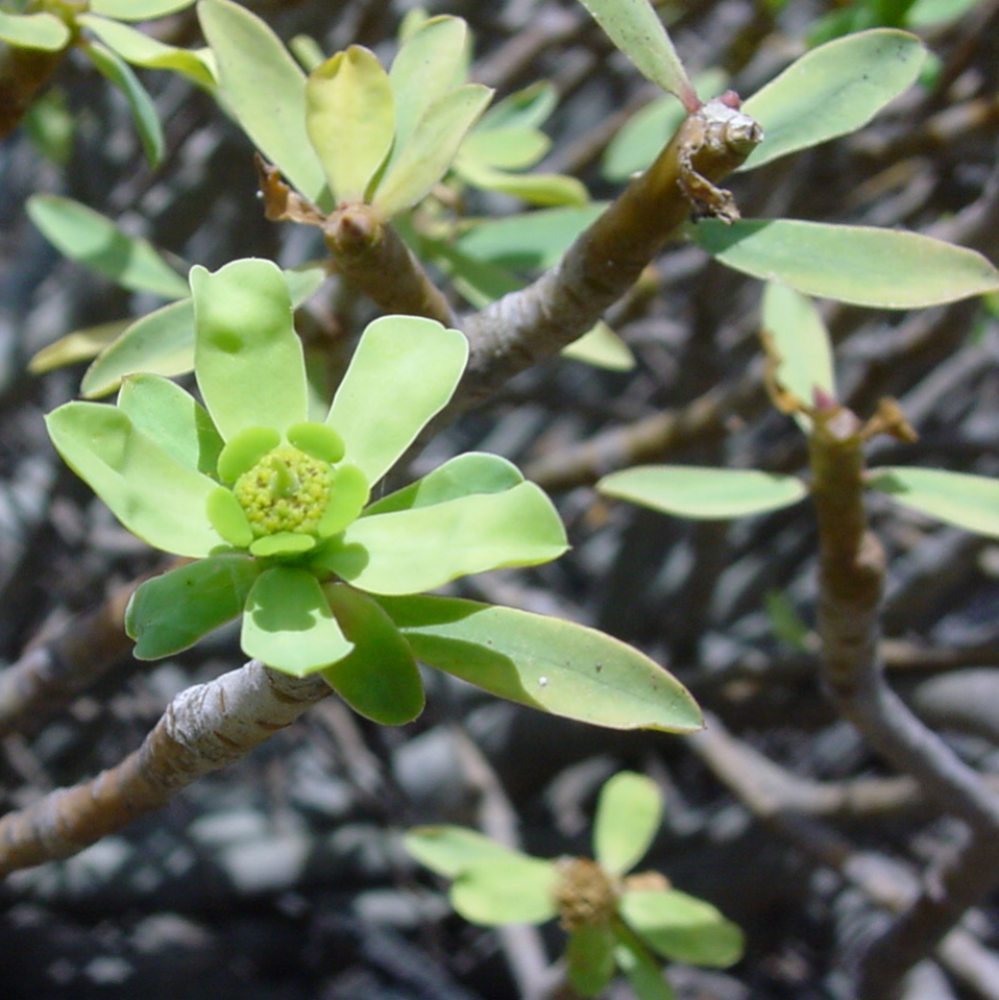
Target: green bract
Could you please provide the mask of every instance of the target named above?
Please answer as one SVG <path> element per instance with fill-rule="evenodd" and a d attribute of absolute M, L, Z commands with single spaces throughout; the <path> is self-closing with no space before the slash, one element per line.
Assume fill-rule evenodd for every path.
<path fill-rule="evenodd" d="M 129 604 L 125 623 L 140 659 L 173 655 L 242 613 L 241 647 L 249 656 L 297 677 L 319 672 L 358 712 L 393 725 L 415 719 L 424 704 L 416 657 L 512 700 L 579 719 L 627 729 L 640 725 L 684 732 L 701 726 L 700 713 L 684 687 L 640 653 L 600 633 L 522 612 L 418 594 L 466 574 L 550 561 L 567 549 L 563 527 L 547 496 L 504 459 L 482 453 L 458 456 L 410 486 L 367 506 L 370 490 L 453 394 L 467 361 L 465 336 L 428 319 L 395 315 L 376 320 L 366 328 L 324 421 L 310 420 L 303 350 L 292 324 L 293 301 L 286 275 L 268 260 L 235 261 L 213 274 L 197 266 L 190 274 L 195 332 L 195 374 L 204 406 L 175 384 L 154 373 L 127 376 L 115 405 L 72 401 L 48 415 L 48 431 L 57 450 L 130 531 L 162 550 L 197 560 L 141 585 Z"/>
<path fill-rule="evenodd" d="M 674 995 L 659 970 L 659 958 L 720 968 L 738 961 L 743 949 L 742 932 L 710 904 L 675 890 L 657 871 L 624 876 L 648 850 L 661 823 L 662 799 L 654 783 L 642 775 L 621 771 L 604 785 L 597 805 L 593 836 L 595 861 L 584 858 L 537 859 L 504 847 L 471 830 L 452 826 L 416 827 L 406 835 L 405 846 L 420 863 L 452 881 L 451 902 L 458 914 L 477 924 L 540 923 L 558 916 L 569 937 L 566 954 L 569 982 L 579 994 L 590 997 L 604 990 L 619 967 L 641 1000 L 663 1000 Z"/>

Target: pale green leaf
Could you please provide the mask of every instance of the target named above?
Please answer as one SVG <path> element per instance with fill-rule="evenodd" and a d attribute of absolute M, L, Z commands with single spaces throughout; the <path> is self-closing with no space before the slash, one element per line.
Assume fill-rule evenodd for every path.
<path fill-rule="evenodd" d="M 386 316 L 373 321 L 364 331 L 331 406 L 326 422 L 343 437 L 347 450 L 347 459 L 361 468 L 370 484 L 377 482 L 415 439 L 427 422 L 448 403 L 464 371 L 468 353 L 468 342 L 459 331 L 448 329 L 431 319 L 407 316 Z M 390 387 L 390 401 L 386 394 L 386 387 Z"/>
<path fill-rule="evenodd" d="M 554 917 L 556 913 L 552 892 L 557 876 L 553 865 L 549 862 L 519 855 L 507 858 L 480 862 L 464 868 L 457 876 L 452 886 L 450 898 L 454 910 L 471 923 L 488 926 L 518 923 L 541 923 Z"/>
<path fill-rule="evenodd" d="M 137 21 L 161 17 L 184 9 L 193 5 L 194 0 L 90 0 L 90 8 L 93 13 L 120 20 Z"/>
<path fill-rule="evenodd" d="M 894 29 L 883 28 L 860 32 L 836 39 L 808 52 L 789 66 L 785 71 L 746 101 L 742 110 L 757 121 L 764 131 L 764 138 L 739 169 L 752 169 L 785 155 L 858 130 L 915 81 L 926 58 L 926 49 L 916 36 Z"/>
<path fill-rule="evenodd" d="M 94 358 L 129 327 L 130 320 L 124 319 L 77 330 L 57 340 L 38 351 L 29 361 L 28 369 L 32 374 L 39 375 L 63 367 Z"/>
<path fill-rule="evenodd" d="M 388 217 L 412 207 L 423 198 L 444 175 L 451 164 L 466 134 L 488 104 L 493 92 L 479 84 L 468 84 L 447 93 L 429 106 L 397 158 L 391 161 L 376 189 L 372 203 Z"/>
<path fill-rule="evenodd" d="M 906 15 L 905 21 L 908 26 L 915 28 L 926 28 L 956 20 L 966 14 L 978 4 L 981 0 L 915 0 Z"/>
<path fill-rule="evenodd" d="M 511 173 L 493 168 L 485 163 L 465 156 L 463 149 L 454 165 L 456 173 L 465 181 L 481 189 L 502 193 L 539 206 L 577 206 L 587 204 L 589 197 L 587 189 L 578 179 L 566 175 L 541 173 Z"/>
<path fill-rule="evenodd" d="M 322 672 L 323 679 L 357 712 L 382 725 L 401 725 L 416 719 L 423 711 L 425 700 L 421 677 L 411 650 L 385 611 L 370 597 L 344 584 L 335 584 L 323 588 L 331 609 L 344 635 L 355 647 L 350 653 Z"/>
<path fill-rule="evenodd" d="M 545 122 L 557 105 L 558 95 L 556 88 L 550 81 L 542 80 L 534 83 L 505 97 L 486 111 L 475 131 L 511 128 L 538 128 Z"/>
<path fill-rule="evenodd" d="M 71 402 L 60 407 L 45 417 L 49 434 L 56 449 L 67 463 L 98 495 L 127 529 L 153 546 L 178 555 L 193 557 L 205 556 L 224 541 L 209 524 L 205 510 L 207 498 L 217 485 L 212 479 L 182 464 L 157 443 L 135 429 L 127 415 L 113 406 L 86 402 Z"/>
<path fill-rule="evenodd" d="M 408 486 L 386 496 L 367 507 L 363 516 L 430 506 L 473 494 L 503 492 L 525 481 L 518 468 L 507 460 L 493 454 L 469 452 L 457 456 Z"/>
<path fill-rule="evenodd" d="M 889 495 L 899 503 L 941 521 L 990 537 L 999 537 L 999 479 L 933 469 L 897 467 L 881 467 L 871 470 L 868 485 Z"/>
<path fill-rule="evenodd" d="M 192 268 L 190 277 L 195 316 L 195 370 L 201 394 L 216 426 L 226 441 L 247 427 L 271 427 L 281 432 L 307 418 L 306 378 L 302 345 L 294 330 L 292 304 L 287 282 L 274 262 L 254 258 L 234 261 L 213 274 L 200 266 Z"/>
<path fill-rule="evenodd" d="M 169 454 L 187 467 L 215 477 L 223 442 L 205 410 L 194 398 L 175 383 L 158 375 L 138 374 L 125 378 L 117 403 L 119 409 L 128 415 L 136 429 L 156 442 Z"/>
<path fill-rule="evenodd" d="M 836 396 L 833 354 L 829 334 L 818 310 L 811 300 L 779 282 L 769 282 L 765 285 L 762 307 L 762 327 L 771 337 L 780 361 L 776 372 L 779 383 L 806 405 L 815 405 L 817 389 L 831 398 Z M 807 431 L 812 421 L 804 414 L 796 413 L 795 418 L 803 429 Z"/>
<path fill-rule="evenodd" d="M 502 170 L 512 170 L 525 169 L 537 163 L 548 151 L 552 141 L 537 128 L 516 126 L 485 128 L 481 124 L 466 137 L 461 147 L 459 159 L 467 159 Z"/>
<path fill-rule="evenodd" d="M 171 377 L 189 372 L 194 368 L 194 308 L 190 299 L 186 298 L 138 319 L 128 327 L 123 334 L 103 351 L 86 373 L 81 386 L 82 393 L 91 398 L 101 396 L 115 389 L 123 376 L 142 371 Z M 298 270 L 289 270 L 284 272 L 294 306 L 298 306 L 312 294 L 325 278 L 325 271 L 322 265 Z"/>
<path fill-rule="evenodd" d="M 478 221 L 455 242 L 460 253 L 477 260 L 513 268 L 547 269 L 555 265 L 579 235 L 599 217 L 607 207 L 607 203 L 591 203 L 583 207 L 569 207 L 555 208 L 508 216 L 500 219 Z"/>
<path fill-rule="evenodd" d="M 603 633 L 576 624 L 508 608 L 432 596 L 379 598 L 419 658 L 430 666 L 449 672 L 497 696 L 563 717 L 618 729 L 650 728 L 674 732 L 689 732 L 702 728 L 702 715 L 689 693 L 675 678 L 639 651 Z"/>
<path fill-rule="evenodd" d="M 333 572 L 360 589 L 379 594 L 409 594 L 429 590 L 466 575 L 505 567 L 535 565 L 556 559 L 568 549 L 562 524 L 549 499 L 535 484 L 525 482 L 501 493 L 475 494 L 429 506 L 360 518 L 315 556 L 316 565 Z"/>
<path fill-rule="evenodd" d="M 599 321 L 592 329 L 561 351 L 562 356 L 612 371 L 629 371 L 635 367 L 635 358 L 627 344 L 603 321 Z"/>
<path fill-rule="evenodd" d="M 188 298 L 170 304 L 144 316 L 129 325 L 122 334 L 100 353 L 83 377 L 80 390 L 85 397 L 98 398 L 116 389 L 125 375 L 140 372 L 154 373 L 165 376 L 173 376 L 192 371 L 194 358 L 194 313 L 192 301 Z"/>
<path fill-rule="evenodd" d="M 391 164 L 396 163 L 432 105 L 463 83 L 466 63 L 467 25 L 459 17 L 439 16 L 425 21 L 406 39 L 392 63 L 389 76 L 395 98 L 396 146 L 392 153 Z"/>
<path fill-rule="evenodd" d="M 643 775 L 631 772 L 620 772 L 607 781 L 601 790 L 595 816 L 593 837 L 595 858 L 601 866 L 614 875 L 621 875 L 631 869 L 647 852 L 661 824 L 663 806 L 661 793 L 655 783 Z"/>
<path fill-rule="evenodd" d="M 311 142 L 319 157 L 337 203 L 362 201 L 369 184 L 390 151 L 393 141 L 395 117 L 393 93 L 386 73 L 373 53 L 361 46 L 353 45 L 344 52 L 338 53 L 311 73 L 306 86 L 307 113 L 306 124 Z"/>
<path fill-rule="evenodd" d="M 62 168 L 66 167 L 73 154 L 76 120 L 69 106 L 65 89 L 52 87 L 33 100 L 22 121 L 24 132 L 40 155 Z"/>
<path fill-rule="evenodd" d="M 260 562 L 241 554 L 222 554 L 199 560 L 147 581 L 131 596 L 125 615 L 125 631 L 137 642 L 132 654 L 138 659 L 149 660 L 175 654 L 193 645 L 205 635 L 242 614 L 248 593 L 261 570 Z"/>
<path fill-rule="evenodd" d="M 210 59 L 206 56 L 207 50 L 189 50 L 165 44 L 147 34 L 115 21 L 91 15 L 83 15 L 78 18 L 78 23 L 90 31 L 128 63 L 146 68 L 172 70 L 181 74 L 196 84 L 207 89 L 212 89 L 216 83 Z"/>
<path fill-rule="evenodd" d="M 645 77 L 678 97 L 686 108 L 693 110 L 699 106 L 697 96 L 671 41 L 663 25 L 649 0 L 580 0 L 615 45 L 621 50 Z"/>
<path fill-rule="evenodd" d="M 695 226 L 695 235 L 701 246 L 729 267 L 764 280 L 778 280 L 803 293 L 876 308 L 907 309 L 943 304 L 999 289 L 999 272 L 980 253 L 920 234 L 876 228 L 787 220 L 740 220 L 730 225 L 707 219 Z"/>
<path fill-rule="evenodd" d="M 644 171 L 653 163 L 687 115 L 684 108 L 673 95 L 667 94 L 649 103 L 632 115 L 609 144 L 602 160 L 602 174 L 605 179 L 614 182 L 628 181 L 632 175 Z M 698 95 L 705 100 L 718 96 L 725 88 L 729 78 L 723 70 L 713 69 L 700 74 L 694 81 Z"/>
<path fill-rule="evenodd" d="M 447 825 L 412 827 L 404 836 L 403 843 L 409 854 L 421 864 L 437 874 L 449 878 L 454 878 L 469 867 L 485 862 L 504 861 L 525 856 L 504 846 L 474 830 L 463 827 Z"/>
<path fill-rule="evenodd" d="M 637 1000 L 677 1000 L 676 994 L 664 976 L 659 964 L 640 945 L 625 938 L 616 948 L 614 953 L 617 964 L 624 973 L 636 995 Z"/>
<path fill-rule="evenodd" d="M 70 30 L 62 20 L 50 13 L 19 14 L 0 12 L 0 41 L 5 42 L 14 47 L 51 51 L 58 51 L 66 47 L 70 40 Z"/>
<path fill-rule="evenodd" d="M 309 141 L 306 128 L 305 75 L 265 22 L 242 6 L 229 0 L 199 0 L 198 15 L 205 35 L 216 58 L 220 98 L 251 140 L 267 159 L 274 163 L 300 192 L 313 201 L 320 201 L 326 186 L 323 169 Z"/>
<path fill-rule="evenodd" d="M 616 942 L 609 924 L 585 924 L 570 931 L 566 952 L 567 974 L 570 985 L 583 997 L 595 996 L 605 989 L 613 977 L 615 970 L 614 950 Z"/>
<path fill-rule="evenodd" d="M 619 914 L 644 942 L 659 955 L 674 961 L 713 967 L 728 967 L 740 959 L 744 948 L 743 935 L 739 928 L 728 920 L 711 904 L 676 890 L 626 891 L 619 902 Z"/>
<path fill-rule="evenodd" d="M 101 44 L 95 42 L 87 45 L 85 51 L 101 74 L 111 81 L 123 94 L 129 106 L 147 160 L 154 168 L 162 161 L 165 145 L 164 135 L 152 99 L 127 63 L 115 52 Z"/>
<path fill-rule="evenodd" d="M 807 495 L 807 486 L 797 477 L 772 474 L 754 470 L 721 469 L 685 466 L 652 465 L 633 467 L 604 477 L 596 486 L 599 492 L 668 514 L 697 519 L 725 519 L 776 510 L 797 503 Z"/>
<path fill-rule="evenodd" d="M 329 607 L 327 600 L 315 576 L 303 569 L 286 566 L 276 566 L 266 570 L 256 579 L 248 596 L 242 625 L 241 646 L 245 654 L 271 667 L 294 676 L 305 676 L 322 670 L 351 652 L 353 645 L 343 634 Z"/>
<path fill-rule="evenodd" d="M 168 298 L 185 297 L 188 292 L 187 284 L 146 240 L 125 235 L 111 220 L 73 199 L 52 195 L 38 194 L 28 198 L 27 209 L 30 218 L 48 240 L 66 256 L 89 267 L 128 289 L 149 292 Z"/>

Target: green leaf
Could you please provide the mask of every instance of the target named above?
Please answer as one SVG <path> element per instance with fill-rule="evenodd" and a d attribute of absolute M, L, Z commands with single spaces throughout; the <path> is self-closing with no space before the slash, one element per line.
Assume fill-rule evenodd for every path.
<path fill-rule="evenodd" d="M 599 492 L 668 514 L 697 519 L 724 519 L 780 509 L 798 502 L 807 495 L 807 487 L 798 477 L 772 474 L 754 470 L 720 469 L 683 466 L 634 466 L 605 477 L 596 484 Z"/>
<path fill-rule="evenodd" d="M 603 321 L 599 321 L 591 330 L 561 351 L 562 356 L 612 371 L 629 371 L 635 367 L 635 358 L 627 344 Z"/>
<path fill-rule="evenodd" d="M 28 370 L 33 374 L 38 375 L 83 361 L 92 359 L 123 333 L 130 326 L 130 321 L 126 319 L 97 325 L 74 331 L 39 350 L 29 361 Z"/>
<path fill-rule="evenodd" d="M 461 253 L 477 260 L 513 268 L 547 269 L 555 265 L 579 235 L 599 217 L 607 207 L 606 203 L 592 203 L 581 207 L 561 207 L 514 215 L 500 219 L 479 221 L 456 241 L 457 248 Z"/>
<path fill-rule="evenodd" d="M 207 50 L 189 50 L 165 44 L 147 34 L 115 21 L 91 15 L 81 15 L 76 21 L 95 35 L 110 49 L 114 51 L 126 62 L 146 68 L 172 70 L 181 74 L 197 85 L 210 90 L 215 87 L 215 77 L 210 59 L 206 57 Z"/>
<path fill-rule="evenodd" d="M 412 207 L 423 198 L 444 175 L 451 164 L 466 134 L 491 100 L 492 90 L 480 84 L 468 84 L 446 94 L 430 105 L 396 159 L 390 162 L 375 192 L 371 203 L 389 217 Z"/>
<path fill-rule="evenodd" d="M 691 732 L 702 727 L 701 713 L 689 693 L 675 678 L 637 650 L 603 633 L 579 625 L 521 611 L 462 600 L 428 596 L 378 599 L 403 633 L 418 658 L 430 666 L 447 671 L 498 696 L 570 719 L 621 729 L 650 728 L 675 732 Z"/>
<path fill-rule="evenodd" d="M 566 954 L 568 980 L 573 989 L 584 997 L 595 996 L 607 987 L 615 972 L 615 961 L 614 956 L 615 940 L 610 927 L 603 925 L 584 925 L 570 931 Z"/>
<path fill-rule="evenodd" d="M 618 49 L 622 51 L 645 77 L 678 97 L 689 111 L 699 107 L 699 101 L 670 39 L 657 14 L 648 0 L 580 0 Z"/>
<path fill-rule="evenodd" d="M 326 421 L 342 436 L 347 448 L 347 459 L 360 467 L 370 484 L 377 482 L 415 439 L 427 422 L 448 403 L 463 373 L 468 355 L 468 345 L 464 335 L 427 318 L 404 316 L 385 316 L 369 324 L 362 336 L 335 396 Z M 391 392 L 391 404 L 387 402 L 386 391 Z"/>
<path fill-rule="evenodd" d="M 130 290 L 150 292 L 168 298 L 185 297 L 188 291 L 186 283 L 146 240 L 127 236 L 109 219 L 73 199 L 52 195 L 39 194 L 29 197 L 26 208 L 32 221 L 49 241 L 66 256 L 94 270 Z"/>
<path fill-rule="evenodd" d="M 645 943 L 657 953 L 670 960 L 696 965 L 725 968 L 733 964 L 742 956 L 744 945 L 742 931 L 727 919 L 711 904 L 676 890 L 626 891 L 619 902 L 619 914 Z"/>
<path fill-rule="evenodd" d="M 81 385 L 81 394 L 92 399 L 102 396 L 116 389 L 125 375 L 141 372 L 170 376 L 182 374 L 193 370 L 194 350 L 194 311 L 191 299 L 184 299 L 161 308 L 131 323 L 122 334 L 102 351 L 84 375 Z"/>
<path fill-rule="evenodd" d="M 311 142 L 319 157 L 337 203 L 362 201 L 369 184 L 392 147 L 395 123 L 394 99 L 388 76 L 373 53 L 361 46 L 353 45 L 344 52 L 338 53 L 311 73 L 306 86 L 306 124 Z"/>
<path fill-rule="evenodd" d="M 463 827 L 447 825 L 412 827 L 404 836 L 403 842 L 407 852 L 420 863 L 437 874 L 449 878 L 454 878 L 469 867 L 486 862 L 506 861 L 525 856 L 473 830 Z"/>
<path fill-rule="evenodd" d="M 39 154 L 60 167 L 65 167 L 72 157 L 76 124 L 63 89 L 54 86 L 32 101 L 22 121 L 24 131 Z"/>
<path fill-rule="evenodd" d="M 920 308 L 954 301 L 999 289 L 999 272 L 979 253 L 919 234 L 884 229 L 787 220 L 743 220 L 727 225 L 716 220 L 705 220 L 695 226 L 695 237 L 703 248 L 729 267 L 764 280 L 779 280 L 801 292 L 863 306 L 898 309 Z"/>
<path fill-rule="evenodd" d="M 292 304 L 287 283 L 278 267 L 268 260 L 250 258 L 232 262 L 213 274 L 200 266 L 192 268 L 190 276 L 196 327 L 195 368 L 198 385 L 207 408 L 222 436 L 227 440 L 246 427 L 272 427 L 281 432 L 307 418 L 307 395 L 303 348 L 294 330 Z"/>
<path fill-rule="evenodd" d="M 541 923 L 554 917 L 556 913 L 552 892 L 557 876 L 554 867 L 550 862 L 519 855 L 499 860 L 483 861 L 464 868 L 457 876 L 452 886 L 450 897 L 453 908 L 468 921 L 479 925 L 492 926 L 516 923 Z"/>
<path fill-rule="evenodd" d="M 68 27 L 61 19 L 50 13 L 18 14 L 0 12 L 0 41 L 5 42 L 14 47 L 53 51 L 58 51 L 66 47 L 70 41 L 71 33 Z"/>
<path fill-rule="evenodd" d="M 174 654 L 190 647 L 205 635 L 241 614 L 253 583 L 262 568 L 258 561 L 241 554 L 225 554 L 207 557 L 144 582 L 129 600 L 124 622 L 127 635 L 138 641 L 132 653 L 137 659 L 150 660 Z"/>
<path fill-rule="evenodd" d="M 756 120 L 764 130 L 764 141 L 750 154 L 740 169 L 752 169 L 785 155 L 858 130 L 915 81 L 926 58 L 926 51 L 918 37 L 896 29 L 874 29 L 837 39 L 810 51 L 790 65 L 783 73 L 746 101 L 742 110 Z"/>
<path fill-rule="evenodd" d="M 607 781 L 601 790 L 595 817 L 593 834 L 595 858 L 601 866 L 613 875 L 621 875 L 631 869 L 647 852 L 661 824 L 663 806 L 661 794 L 655 782 L 643 775 L 631 772 L 620 772 Z"/>
<path fill-rule="evenodd" d="M 481 189 L 503 193 L 530 203 L 545 206 L 582 205 L 590 201 L 586 187 L 577 179 L 566 175 L 541 173 L 517 174 L 495 169 L 482 162 L 464 156 L 463 151 L 455 163 L 455 171 L 467 182 Z"/>
<path fill-rule="evenodd" d="M 524 482 L 504 492 L 466 496 L 431 506 L 359 518 L 315 557 L 315 564 L 333 572 L 360 589 L 379 594 L 409 594 L 432 589 L 463 576 L 505 567 L 533 565 L 550 561 L 567 551 L 564 529 L 549 499 L 535 484 Z"/>
<path fill-rule="evenodd" d="M 614 954 L 618 966 L 623 971 L 639 1000 L 677 1000 L 675 992 L 665 978 L 659 966 L 640 944 L 625 938 L 616 948 Z"/>
<path fill-rule="evenodd" d="M 115 390 L 123 376 L 138 372 L 154 373 L 165 376 L 174 376 L 192 371 L 194 366 L 195 341 L 193 304 L 189 297 L 138 319 L 126 328 L 123 334 L 103 351 L 84 376 L 81 388 L 84 395 L 93 398 Z M 326 277 L 323 266 L 284 271 L 294 307 L 310 297 Z"/>
<path fill-rule="evenodd" d="M 153 546 L 178 555 L 194 557 L 204 556 L 224 542 L 209 524 L 205 511 L 207 497 L 216 487 L 215 481 L 182 464 L 158 444 L 136 429 L 127 414 L 110 405 L 71 401 L 46 416 L 49 435 L 56 449 L 67 463 L 98 495 L 127 529 Z"/>
<path fill-rule="evenodd" d="M 393 61 L 389 76 L 395 99 L 396 145 L 389 165 L 396 163 L 432 105 L 463 83 L 466 63 L 467 25 L 459 17 L 439 16 L 426 20 L 404 43 Z"/>
<path fill-rule="evenodd" d="M 525 480 L 517 466 L 494 454 L 470 452 L 456 456 L 415 482 L 376 501 L 363 511 L 365 516 L 430 506 L 469 495 L 505 492 Z"/>
<path fill-rule="evenodd" d="M 481 124 L 468 135 L 461 147 L 460 159 L 468 159 L 487 166 L 505 170 L 525 169 L 537 163 L 550 149 L 551 141 L 544 133 L 533 127 L 510 126 L 493 128 L 483 128 Z"/>
<path fill-rule="evenodd" d="M 906 15 L 906 24 L 914 28 L 925 28 L 957 20 L 978 4 L 980 0 L 915 0 Z"/>
<path fill-rule="evenodd" d="M 764 291 L 762 309 L 762 328 L 772 336 L 774 347 L 781 360 L 776 374 L 781 385 L 806 405 L 815 405 L 816 390 L 820 390 L 831 398 L 835 398 L 836 392 L 832 346 L 827 329 L 817 309 L 812 301 L 779 282 L 767 282 Z M 806 433 L 812 422 L 804 413 L 796 413 L 794 417 Z"/>
<path fill-rule="evenodd" d="M 557 105 L 558 95 L 556 88 L 550 81 L 541 80 L 507 96 L 487 110 L 480 121 L 476 131 L 510 128 L 538 128 L 545 122 Z"/>
<path fill-rule="evenodd" d="M 932 469 L 897 467 L 882 467 L 871 470 L 868 483 L 870 487 L 889 494 L 896 502 L 942 521 L 989 537 L 999 537 L 999 480 L 985 477 Z"/>
<path fill-rule="evenodd" d="M 300 677 L 320 671 L 349 654 L 354 646 L 343 634 L 315 577 L 307 571 L 296 567 L 278 566 L 265 570 L 255 581 L 248 597 L 242 626 L 241 647 L 246 654 L 277 670 Z"/>
<path fill-rule="evenodd" d="M 411 650 L 385 611 L 370 597 L 344 584 L 336 584 L 325 587 L 326 597 L 344 635 L 355 647 L 350 653 L 322 672 L 323 679 L 356 711 L 381 725 L 401 725 L 417 718 L 423 711 L 425 700 L 421 677 Z"/>
<path fill-rule="evenodd" d="M 601 171 L 604 179 L 613 182 L 629 181 L 632 175 L 644 171 L 652 164 L 685 118 L 687 112 L 672 94 L 666 94 L 648 104 L 632 115 L 610 143 L 603 157 Z M 729 76 L 721 70 L 712 69 L 701 74 L 694 79 L 697 92 L 704 99 L 712 98 L 724 91 Z"/>
<path fill-rule="evenodd" d="M 85 51 L 101 74 L 122 92 L 129 106 L 147 160 L 153 168 L 161 162 L 165 146 L 164 136 L 152 99 L 129 66 L 117 53 L 97 42 L 87 44 Z"/>
<path fill-rule="evenodd" d="M 257 148 L 284 173 L 295 188 L 312 201 L 320 201 L 326 186 L 323 169 L 308 139 L 305 104 L 305 75 L 265 22 L 242 6 L 229 0 L 199 0 L 198 13 L 202 28 L 216 58 L 221 100 Z"/>
<path fill-rule="evenodd" d="M 194 0 L 91 0 L 89 7 L 94 13 L 124 21 L 139 21 L 161 17 L 193 6 Z"/>
<path fill-rule="evenodd" d="M 118 408 L 128 415 L 136 429 L 158 443 L 166 452 L 186 466 L 214 478 L 223 442 L 205 410 L 186 392 L 172 381 L 156 375 L 138 374 L 126 378 L 118 398 Z"/>

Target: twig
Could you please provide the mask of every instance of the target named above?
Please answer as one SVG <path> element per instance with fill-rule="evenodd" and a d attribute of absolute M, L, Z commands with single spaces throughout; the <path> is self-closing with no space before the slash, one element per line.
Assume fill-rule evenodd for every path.
<path fill-rule="evenodd" d="M 0 818 L 0 877 L 22 868 L 73 855 L 108 834 L 121 829 L 141 815 L 164 806 L 174 793 L 206 774 L 234 762 L 298 718 L 306 709 L 329 694 L 331 688 L 319 677 L 297 679 L 271 670 L 254 660 L 243 667 L 177 695 L 139 749 L 91 781 L 51 793 L 30 806 Z"/>
<path fill-rule="evenodd" d="M 924 726 L 885 683 L 878 648 L 880 636 L 880 609 L 885 573 L 884 552 L 868 528 L 863 498 L 864 478 L 863 444 L 868 432 L 849 410 L 835 405 L 817 407 L 813 414 L 814 428 L 809 441 L 820 542 L 819 630 L 823 643 L 823 676 L 843 715 L 854 724 L 870 745 L 900 769 L 916 778 L 941 807 L 962 817 L 972 827 L 969 842 L 940 872 L 930 874 L 919 897 L 886 934 L 868 947 L 860 966 L 858 984 L 860 1000 L 885 1000 L 895 992 L 901 977 L 952 929 L 966 910 L 988 894 L 999 878 L 999 798 L 988 789 L 978 773 L 964 763 L 937 735 Z"/>
<path fill-rule="evenodd" d="M 23 656 L 0 674 L 0 739 L 28 724 L 33 726 L 65 706 L 73 696 L 92 684 L 117 663 L 129 656 L 133 644 L 123 629 L 124 609 L 140 579 L 117 588 L 95 609 L 74 617 L 62 627 L 56 635 L 28 648 Z"/>
<path fill-rule="evenodd" d="M 650 169 L 634 181 L 576 241 L 557 265 L 523 290 L 509 294 L 468 319 L 463 327 L 471 343 L 470 366 L 449 412 L 471 408 L 523 370 L 552 355 L 590 329 L 606 309 L 632 286 L 641 272 L 690 215 L 693 210 L 731 220 L 738 216 L 730 196 L 713 185 L 739 166 L 762 139 L 762 131 L 753 120 L 720 100 L 712 101 L 686 119 Z"/>

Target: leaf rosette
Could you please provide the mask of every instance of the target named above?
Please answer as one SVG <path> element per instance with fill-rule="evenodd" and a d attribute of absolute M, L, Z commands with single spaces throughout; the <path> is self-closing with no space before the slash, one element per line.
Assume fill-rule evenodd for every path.
<path fill-rule="evenodd" d="M 605 784 L 599 796 L 593 830 L 593 858 L 569 857 L 547 860 L 535 858 L 496 843 L 473 830 L 454 826 L 413 827 L 405 836 L 405 847 L 418 862 L 440 875 L 453 880 L 449 900 L 456 911 L 472 923 L 489 926 L 517 923 L 541 923 L 557 917 L 569 936 L 566 953 L 567 975 L 572 988 L 582 996 L 596 996 L 608 986 L 617 968 L 625 974 L 640 1000 L 676 1000 L 661 972 L 659 959 L 711 967 L 727 967 L 740 959 L 743 949 L 743 933 L 711 904 L 677 890 L 656 870 L 627 875 L 649 850 L 662 820 L 662 797 L 656 785 L 644 775 L 620 771 Z"/>
<path fill-rule="evenodd" d="M 387 315 L 367 326 L 328 410 L 316 420 L 287 277 L 270 261 L 247 258 L 212 273 L 198 266 L 190 274 L 195 326 L 195 376 L 203 404 L 168 379 L 150 373 L 126 377 L 115 405 L 79 401 L 66 404 L 47 416 L 49 434 L 58 452 L 104 501 L 126 528 L 155 547 L 193 561 L 141 585 L 129 603 L 125 624 L 140 659 L 176 654 L 224 623 L 242 616 L 241 647 L 248 656 L 297 677 L 319 672 L 354 709 L 382 723 L 399 724 L 417 717 L 425 702 L 416 658 L 515 701 L 582 720 L 623 728 L 646 726 L 682 731 L 700 727 L 698 708 L 682 686 L 645 656 L 594 630 L 510 609 L 421 594 L 464 575 L 554 560 L 568 548 L 563 526 L 548 497 L 504 458 L 478 453 L 459 455 L 408 486 L 369 503 L 370 491 L 450 399 L 465 369 L 469 347 L 463 334 L 426 318 Z"/>

